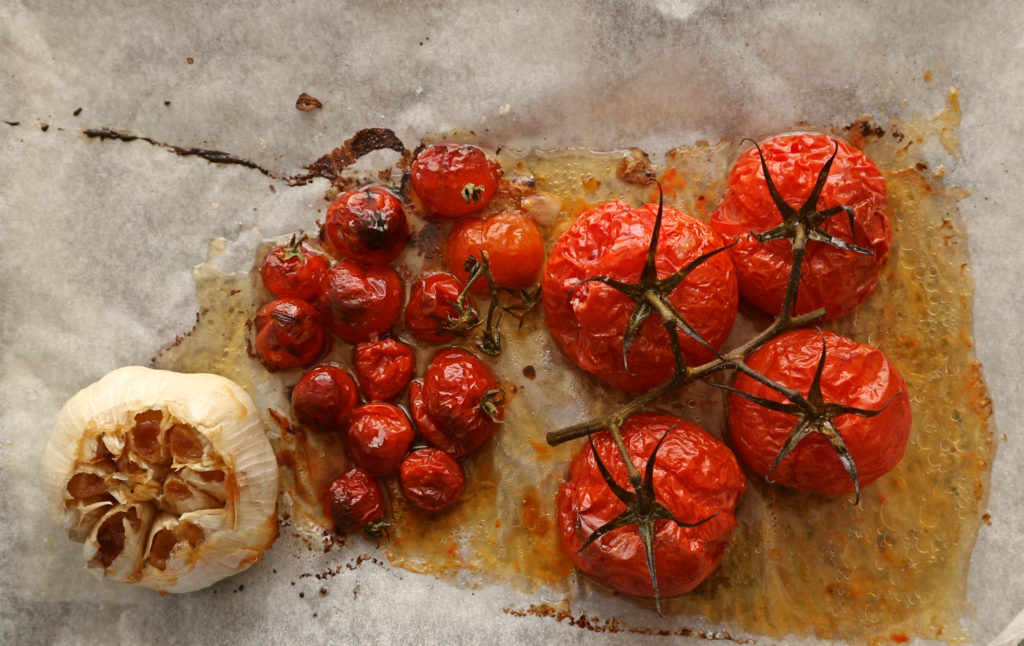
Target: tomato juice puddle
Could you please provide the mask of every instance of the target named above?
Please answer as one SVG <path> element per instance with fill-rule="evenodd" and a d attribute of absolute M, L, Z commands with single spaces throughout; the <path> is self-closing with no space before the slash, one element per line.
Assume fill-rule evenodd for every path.
<path fill-rule="evenodd" d="M 954 641 L 968 638 L 959 623 L 965 605 L 967 568 L 984 512 L 993 442 L 989 427 L 990 403 L 972 347 L 970 314 L 973 286 L 967 267 L 967 244 L 956 208 L 957 193 L 941 186 L 941 169 L 933 171 L 918 157 L 922 142 L 933 136 L 949 149 L 954 147 L 959 114 L 953 94 L 949 109 L 884 129 L 863 121 L 836 132 L 866 152 L 886 175 L 894 244 L 874 295 L 853 313 L 827 325 L 832 330 L 882 349 L 898 366 L 910 390 L 914 420 L 906 455 L 895 470 L 864 490 L 858 506 L 845 497 L 803 493 L 753 480 L 737 513 L 738 526 L 720 567 L 692 593 L 664 602 L 668 619 L 659 619 L 646 600 L 608 601 L 609 592 L 572 570 L 555 527 L 554 497 L 564 472 L 583 440 L 551 448 L 544 439 L 548 432 L 611 410 L 628 397 L 576 369 L 554 345 L 537 310 L 519 322 L 507 314 L 502 322 L 503 352 L 498 358 L 484 357 L 510 396 L 505 421 L 496 438 L 466 461 L 467 486 L 461 501 L 442 513 L 428 514 L 405 504 L 394 478 L 386 478 L 392 513 L 391 537 L 378 547 L 394 565 L 469 586 L 500 582 L 540 600 L 528 609 L 506 608 L 507 614 L 563 618 L 594 604 L 619 618 L 570 622 L 587 628 L 659 634 L 703 634 L 681 626 L 706 621 L 732 631 L 779 638 L 790 634 L 861 641 L 901 641 L 907 635 Z M 313 546 L 332 545 L 319 499 L 330 480 L 348 466 L 335 441 L 292 430 L 287 394 L 302 370 L 268 373 L 246 350 L 246 322 L 268 297 L 256 274 L 224 275 L 207 262 L 194 270 L 200 309 L 196 328 L 153 359 L 158 368 L 219 373 L 240 382 L 259 401 L 278 452 L 282 477 L 282 513 Z M 498 150 L 506 178 L 531 178 L 534 190 L 527 195 L 500 194 L 487 212 L 515 205 L 533 217 L 545 236 L 547 250 L 579 214 L 602 201 L 622 198 L 634 204 L 657 200 L 651 188 L 624 183 L 615 172 L 628 153 L 567 149 L 521 153 Z M 745 145 L 737 138 L 673 149 L 658 168 L 666 203 L 707 220 L 724 193 L 729 168 Z M 725 394 L 699 382 L 665 398 L 653 408 L 696 421 L 720 438 L 725 430 Z M 393 264 L 406 282 L 441 263 L 439 225 L 410 216 L 414 244 Z M 741 312 L 727 346 L 740 344 L 768 323 Z M 395 335 L 417 348 L 418 376 L 439 346 L 417 342 L 398 323 Z M 336 340 L 328 358 L 351 369 L 351 346 Z M 315 229 L 312 212 L 295 229 Z M 211 244 L 211 258 L 223 249 L 223 241 Z"/>

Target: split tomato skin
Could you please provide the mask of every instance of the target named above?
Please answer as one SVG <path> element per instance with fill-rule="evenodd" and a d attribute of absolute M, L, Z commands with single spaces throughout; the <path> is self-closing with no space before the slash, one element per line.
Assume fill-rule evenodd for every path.
<path fill-rule="evenodd" d="M 459 457 L 475 451 L 496 433 L 502 413 L 501 402 L 501 391 L 491 371 L 481 360 L 468 351 L 457 348 L 447 348 L 437 353 L 428 366 L 421 391 L 418 387 L 413 399 L 422 398 L 422 404 L 414 403 L 413 408 L 422 410 L 427 422 L 418 424 L 421 432 L 428 441 L 447 453 Z M 494 407 L 488 411 L 489 401 Z"/>
<path fill-rule="evenodd" d="M 317 304 L 326 326 L 335 334 L 349 343 L 357 343 L 370 340 L 387 332 L 399 318 L 404 300 L 404 290 L 402 282 L 397 273 L 390 265 L 382 264 L 363 266 L 351 260 L 341 260 L 329 269 L 322 280 Z"/>
<path fill-rule="evenodd" d="M 893 469 L 903 457 L 909 436 L 912 414 L 906 384 L 895 365 L 881 350 L 825 330 L 826 360 L 820 382 L 824 401 L 867 410 L 882 410 L 871 418 L 851 414 L 836 416 L 833 421 L 856 464 L 861 489 Z M 835 494 L 855 492 L 853 482 L 826 438 L 819 433 L 811 433 L 769 474 L 770 468 L 797 421 L 795 416 L 767 409 L 734 393 L 730 398 L 728 418 L 732 445 L 740 459 L 754 472 L 779 484 L 807 491 Z M 818 331 L 801 329 L 776 337 L 754 352 L 747 360 L 749 366 L 776 382 L 807 395 L 821 355 L 822 341 Z M 765 399 L 787 401 L 782 395 L 741 373 L 735 381 L 734 388 Z"/>
<path fill-rule="evenodd" d="M 497 190 L 501 175 L 500 165 L 489 157 L 477 146 L 447 142 L 430 145 L 418 154 L 411 167 L 411 180 L 414 191 L 424 205 L 435 215 L 447 218 L 456 218 L 479 212 L 487 206 Z"/>
<path fill-rule="evenodd" d="M 348 415 L 358 403 L 359 395 L 356 383 L 348 373 L 340 367 L 332 365 L 320 365 L 312 368 L 304 373 L 292 390 L 291 399 L 292 408 L 299 422 L 320 432 L 331 433 L 340 431 L 343 427 Z"/>
<path fill-rule="evenodd" d="M 453 274 L 441 272 L 422 275 L 412 288 L 405 312 L 406 326 L 413 335 L 422 340 L 430 342 L 445 342 L 455 337 L 454 333 L 444 328 L 444 322 L 458 320 L 459 314 L 455 306 L 463 286 Z"/>
<path fill-rule="evenodd" d="M 260 265 L 259 272 L 264 286 L 274 295 L 280 297 L 286 296 L 309 300 L 315 297 L 319 288 L 320 281 L 329 266 L 329 261 L 323 256 L 310 250 L 300 243 L 293 240 L 292 244 L 276 246 L 266 255 Z"/>
<path fill-rule="evenodd" d="M 256 331 L 256 349 L 260 360 L 269 371 L 306 366 L 314 362 L 320 355 L 324 347 L 325 337 L 321 319 L 316 309 L 304 300 L 292 297 L 282 297 L 264 305 L 257 313 L 254 320 Z"/>
<path fill-rule="evenodd" d="M 354 368 L 359 383 L 368 399 L 381 401 L 393 398 L 405 388 L 415 371 L 415 355 L 412 347 L 395 339 L 380 339 L 357 344 L 354 349 Z"/>
<path fill-rule="evenodd" d="M 399 407 L 383 402 L 371 402 L 354 409 L 349 416 L 347 434 L 349 456 L 356 465 L 377 476 L 387 475 L 395 472 L 405 456 L 414 438 L 415 434 L 405 413 Z"/>
<path fill-rule="evenodd" d="M 450 232 L 445 252 L 449 269 L 463 284 L 469 280 L 469 273 L 465 266 L 470 255 L 481 261 L 481 251 L 488 253 L 490 272 L 496 285 L 512 289 L 524 289 L 536 284 L 545 260 L 543 239 L 537 227 L 531 219 L 515 211 L 503 211 L 486 217 L 462 218 L 455 223 Z M 481 277 L 473 284 L 472 291 L 485 294 L 488 290 L 487 281 Z"/>
<path fill-rule="evenodd" d="M 827 320 L 847 314 L 874 292 L 879 273 L 891 246 L 892 236 L 887 209 L 886 185 L 884 177 L 873 161 L 862 152 L 846 143 L 824 134 L 798 134 L 775 137 L 759 145 L 770 174 L 779 193 L 791 207 L 799 208 L 811 193 L 819 173 L 833 152 L 838 150 L 817 204 L 819 210 L 848 205 L 854 210 L 854 238 L 851 234 L 848 215 L 842 212 L 828 219 L 821 227 L 829 234 L 872 251 L 871 255 L 857 253 L 812 240 L 807 243 L 795 313 L 802 314 L 824 306 Z M 761 243 L 748 234 L 766 232 L 782 222 L 782 218 L 769 193 L 757 149 L 752 147 L 741 155 L 729 175 L 727 194 L 711 218 L 711 225 L 727 243 L 736 242 L 730 251 L 738 276 L 742 300 L 771 315 L 776 315 L 780 312 L 792 266 L 791 244 L 787 239 Z"/>
<path fill-rule="evenodd" d="M 402 203 L 394 194 L 382 187 L 372 185 L 355 191 L 349 191 L 339 194 L 328 209 L 323 230 L 324 236 L 337 255 L 349 258 L 365 265 L 387 263 L 396 258 L 405 247 L 409 232 L 408 222 Z"/>
<path fill-rule="evenodd" d="M 465 477 L 463 469 L 457 461 L 445 452 L 433 447 L 428 447 L 415 450 L 408 454 L 399 467 L 399 484 L 404 497 L 414 506 L 427 511 L 440 511 L 458 500 L 465 488 Z"/>
<path fill-rule="evenodd" d="M 584 370 L 621 389 L 640 393 L 669 379 L 675 366 L 670 339 L 657 312 L 647 318 L 629 349 L 628 373 L 623 362 L 623 336 L 635 305 L 631 299 L 608 285 L 596 282 L 580 284 L 585 279 L 603 276 L 627 283 L 635 283 L 640 279 L 659 206 L 650 203 L 636 209 L 622 200 L 604 203 L 582 214 L 558 240 L 549 256 L 542 283 L 543 303 L 547 326 L 562 351 Z M 668 296 L 671 303 L 689 324 L 714 348 L 720 348 L 728 336 L 737 313 L 738 297 L 735 272 L 727 254 L 723 252 L 711 257 L 698 267 Z M 657 277 L 669 277 L 700 256 L 722 247 L 722 240 L 707 224 L 674 208 L 665 207 L 656 259 Z M 690 366 L 711 361 L 713 354 L 683 332 L 677 332 L 684 357 Z"/>
<path fill-rule="evenodd" d="M 637 414 L 628 419 L 620 432 L 636 467 L 643 475 L 649 458 L 661 438 L 668 433 L 657 453 L 653 478 L 656 497 L 681 522 L 694 523 L 715 516 L 695 527 L 683 527 L 669 520 L 656 520 L 654 542 L 655 565 L 661 597 L 672 597 L 691 591 L 719 565 L 736 523 L 733 513 L 746 491 L 746 480 L 731 450 L 700 427 L 685 420 L 667 415 Z M 564 548 L 577 567 L 602 583 L 624 593 L 646 597 L 654 596 L 642 541 L 634 524 L 612 530 L 580 551 L 592 533 L 626 509 L 604 481 L 589 444 L 585 444 L 570 465 L 567 479 L 560 487 L 556 501 L 559 528 Z M 632 491 L 625 466 L 608 431 L 592 435 L 600 459 L 620 486 Z"/>
<path fill-rule="evenodd" d="M 387 505 L 384 491 L 379 482 L 367 471 L 357 466 L 346 472 L 331 484 L 324 497 L 323 502 L 326 514 L 333 520 L 336 532 L 347 534 L 364 528 L 383 519 L 387 511 Z"/>

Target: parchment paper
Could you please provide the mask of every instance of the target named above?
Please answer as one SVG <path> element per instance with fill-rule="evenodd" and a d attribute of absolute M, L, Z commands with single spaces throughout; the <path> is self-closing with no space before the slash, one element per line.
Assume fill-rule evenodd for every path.
<path fill-rule="evenodd" d="M 517 2 L 170 3 L 145 9 L 129 2 L 2 1 L 0 14 L 0 545 L 0 643 L 447 643 L 667 643 L 663 637 L 590 632 L 553 619 L 511 616 L 502 610 L 545 601 L 493 585 L 468 590 L 382 564 L 364 563 L 324 581 L 299 575 L 332 568 L 371 546 L 324 557 L 284 537 L 258 566 L 203 593 L 168 598 L 92 579 L 80 565 L 79 547 L 66 540 L 46 515 L 38 475 L 40 456 L 59 407 L 71 394 L 116 366 L 146 363 L 159 348 L 193 326 L 197 310 L 190 268 L 205 259 L 207 240 L 220 236 L 231 242 L 218 262 L 229 271 L 248 268 L 256 242 L 322 215 L 324 183 L 292 188 L 249 167 L 213 164 L 144 143 L 101 142 L 82 136 L 85 128 L 113 127 L 181 147 L 213 148 L 251 160 L 278 177 L 291 175 L 363 127 L 391 126 L 409 146 L 424 134 L 459 128 L 511 146 L 641 147 L 656 157 L 675 145 L 727 135 L 761 135 L 797 124 L 845 124 L 866 113 L 883 121 L 940 110 L 951 87 L 959 88 L 963 120 L 954 156 L 932 142 L 931 167 L 945 166 L 947 183 L 971 191 L 959 205 L 970 235 L 977 348 L 994 402 L 997 445 L 988 511 L 972 560 L 965 624 L 975 644 L 988 644 L 1024 606 L 1024 488 L 1019 487 L 1023 311 L 1020 142 L 1024 119 L 1024 6 L 1017 2 L 722 2 L 685 1 Z M 303 114 L 293 106 L 301 91 L 321 99 L 324 109 Z M 645 610 L 615 606 L 634 625 L 652 621 Z M 1024 634 L 1010 631 L 999 644 L 1016 644 Z"/>

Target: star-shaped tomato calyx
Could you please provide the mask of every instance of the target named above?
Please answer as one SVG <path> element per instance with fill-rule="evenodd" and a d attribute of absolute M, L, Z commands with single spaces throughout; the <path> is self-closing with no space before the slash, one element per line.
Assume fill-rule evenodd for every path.
<path fill-rule="evenodd" d="M 306 264 L 306 257 L 303 245 L 306 235 L 303 233 L 298 235 L 292 234 L 291 238 L 288 244 L 281 247 L 279 256 L 282 262 L 287 262 L 292 259 L 298 259 L 302 264 Z"/>
<path fill-rule="evenodd" d="M 484 186 L 475 184 L 471 182 L 462 187 L 461 195 L 466 203 L 479 202 L 482 198 L 485 188 Z"/>

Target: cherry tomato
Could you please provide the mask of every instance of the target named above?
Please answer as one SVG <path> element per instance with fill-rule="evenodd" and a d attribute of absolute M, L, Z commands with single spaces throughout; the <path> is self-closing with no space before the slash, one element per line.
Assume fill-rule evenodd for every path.
<path fill-rule="evenodd" d="M 317 301 L 317 305 L 328 328 L 346 342 L 355 343 L 370 340 L 388 331 L 397 320 L 400 314 L 404 297 L 402 282 L 393 268 L 383 264 L 364 267 L 350 260 L 343 260 L 331 267 L 324 276 Z"/>
<path fill-rule="evenodd" d="M 873 255 L 861 254 L 812 240 L 807 243 L 795 311 L 800 314 L 825 306 L 827 318 L 835 318 L 851 311 L 874 291 L 879 271 L 890 248 L 892 236 L 887 213 L 886 183 L 883 176 L 873 161 L 852 146 L 823 134 L 800 134 L 776 137 L 760 145 L 768 170 L 779 193 L 790 206 L 798 209 L 811 194 L 819 173 L 838 145 L 838 151 L 818 200 L 817 208 L 822 211 L 839 205 L 853 208 L 855 237 L 851 236 L 849 218 L 843 211 L 825 221 L 821 228 L 830 235 L 871 250 Z M 738 275 L 740 293 L 743 300 L 771 315 L 779 314 L 792 266 L 791 243 L 785 239 L 761 244 L 747 234 L 768 232 L 783 220 L 770 195 L 756 147 L 742 154 L 730 173 L 727 194 L 711 219 L 712 225 L 727 242 L 737 242 L 730 250 Z"/>
<path fill-rule="evenodd" d="M 324 228 L 326 239 L 338 254 L 364 264 L 388 263 L 399 255 L 405 246 L 409 231 L 407 219 L 402 203 L 394 194 L 379 186 L 372 185 L 359 190 L 341 193 L 329 207 Z"/>
<path fill-rule="evenodd" d="M 447 142 L 429 146 L 418 154 L 412 165 L 411 172 L 412 185 L 416 194 L 426 207 L 435 214 L 443 217 L 456 218 L 481 211 L 492 199 L 497 189 L 501 174 L 500 165 L 488 158 L 480 148 L 472 145 Z"/>
<path fill-rule="evenodd" d="M 455 305 L 458 297 L 462 290 L 462 284 L 450 273 L 433 273 L 421 276 L 412 289 L 405 313 L 406 326 L 413 335 L 422 340 L 433 342 L 440 342 L 452 339 L 456 335 L 444 328 L 445 322 L 457 320 L 460 316 Z"/>
<path fill-rule="evenodd" d="M 579 283 L 588 278 L 603 277 L 634 284 L 640 280 L 647 255 L 658 208 L 654 203 L 635 208 L 622 201 L 608 202 L 582 214 L 558 240 L 548 260 L 542 285 L 544 311 L 548 327 L 557 344 L 578 366 L 617 387 L 639 393 L 669 379 L 675 366 L 670 339 L 657 312 L 652 313 L 642 324 L 628 351 L 628 373 L 623 360 L 624 333 L 637 304 L 628 296 L 603 282 Z M 718 349 L 729 335 L 737 310 L 738 298 L 734 269 L 725 252 L 712 256 L 696 268 L 668 295 L 668 301 L 711 347 Z M 702 255 L 723 247 L 720 238 L 706 223 L 673 208 L 665 206 L 655 264 L 659 280 L 671 276 Z M 708 361 L 715 355 L 684 332 L 677 332 L 684 359 L 692 366 Z"/>
<path fill-rule="evenodd" d="M 386 498 L 380 483 L 366 470 L 356 467 L 347 471 L 331 484 L 324 498 L 325 510 L 333 520 L 336 530 L 340 533 L 347 533 L 374 525 L 383 519 L 386 513 Z"/>
<path fill-rule="evenodd" d="M 256 341 L 256 349 L 261 361 L 268 370 L 284 369 L 310 365 L 320 354 L 324 347 L 325 337 L 320 317 L 316 309 L 304 300 L 291 297 L 282 297 L 265 305 L 256 313 L 255 324 L 257 332 Z"/>
<path fill-rule="evenodd" d="M 317 293 L 320 282 L 330 263 L 324 256 L 313 252 L 293 237 L 289 244 L 275 247 L 264 257 L 259 270 L 262 281 L 267 289 L 276 296 L 288 296 L 308 300 L 313 298 Z"/>
<path fill-rule="evenodd" d="M 414 373 L 415 367 L 414 349 L 408 345 L 393 339 L 381 339 L 357 344 L 354 349 L 354 360 L 356 376 L 363 391 L 370 400 L 387 400 L 395 396 L 405 388 Z"/>
<path fill-rule="evenodd" d="M 490 273 L 498 286 L 517 289 L 530 287 L 537 282 L 544 262 L 544 249 L 541 234 L 532 220 L 515 211 L 504 211 L 485 218 L 464 218 L 455 223 L 450 233 L 446 250 L 446 258 L 449 269 L 464 284 L 470 276 L 465 266 L 466 261 L 471 255 L 480 260 L 482 251 L 488 253 Z M 471 288 L 478 293 L 486 293 L 488 289 L 487 281 L 480 277 Z"/>
<path fill-rule="evenodd" d="M 730 532 L 737 526 L 733 512 L 745 492 L 746 482 L 733 453 L 722 443 L 697 425 L 672 416 L 639 414 L 629 418 L 622 428 L 622 436 L 634 464 L 642 475 L 659 440 L 668 433 L 656 454 L 653 481 L 655 499 L 670 511 L 678 521 L 692 524 L 711 518 L 692 527 L 683 527 L 668 519 L 655 520 L 654 553 L 660 597 L 670 597 L 688 592 L 705 579 L 718 565 L 729 542 Z M 584 544 L 593 532 L 615 518 L 627 508 L 604 480 L 588 443 L 570 464 L 568 478 L 561 486 L 557 496 L 558 526 L 566 552 L 578 568 L 613 588 L 628 594 L 650 597 L 654 594 L 642 540 L 635 524 L 628 524 L 608 532 L 583 549 Z M 592 436 L 599 457 L 616 482 L 631 491 L 625 465 L 609 433 L 603 432 Z"/>
<path fill-rule="evenodd" d="M 343 426 L 346 418 L 358 402 L 358 390 L 352 377 L 342 368 L 331 365 L 321 365 L 312 368 L 303 374 L 292 390 L 291 399 L 292 408 L 299 422 L 314 429 L 324 432 L 339 431 Z"/>
<path fill-rule="evenodd" d="M 410 382 L 409 387 L 409 407 L 411 416 L 421 435 L 435 446 L 448 453 L 455 453 L 454 443 L 438 426 L 429 416 L 426 401 L 423 395 L 423 379 L 417 379 Z"/>
<path fill-rule="evenodd" d="M 405 413 L 399 407 L 383 402 L 372 402 L 356 408 L 350 415 L 347 435 L 349 456 L 355 464 L 378 476 L 390 474 L 396 470 L 406 454 L 415 434 Z"/>
<path fill-rule="evenodd" d="M 408 454 L 401 464 L 399 470 L 399 483 L 404 496 L 413 505 L 426 511 L 438 511 L 452 504 L 462 495 L 465 484 L 464 472 L 458 462 L 446 453 L 438 449 L 429 447 L 415 450 Z"/>
<path fill-rule="evenodd" d="M 825 362 L 820 379 L 820 387 L 824 402 L 871 411 L 882 411 L 873 416 L 846 414 L 833 417 L 833 422 L 855 464 L 861 489 L 888 472 L 902 459 L 908 440 L 912 416 L 906 384 L 893 363 L 877 348 L 825 331 Z M 855 491 L 853 481 L 826 437 L 818 432 L 809 433 L 769 474 L 772 465 L 799 421 L 796 415 L 768 409 L 733 393 L 729 406 L 729 425 L 732 443 L 738 456 L 751 470 L 780 484 L 804 490 L 828 493 L 846 493 Z M 801 329 L 776 337 L 754 352 L 746 361 L 749 366 L 768 378 L 808 396 L 822 352 L 822 336 L 817 330 Z M 782 394 L 741 373 L 733 387 L 757 397 L 779 402 L 788 402 Z"/>
<path fill-rule="evenodd" d="M 427 440 L 442 450 L 457 457 L 467 454 L 479 448 L 496 432 L 502 413 L 503 393 L 487 366 L 470 352 L 456 348 L 449 348 L 441 351 L 434 357 L 427 369 L 422 389 L 410 394 L 414 411 L 421 405 L 414 401 L 421 397 L 425 408 L 424 416 L 428 423 L 418 423 L 420 431 Z"/>

